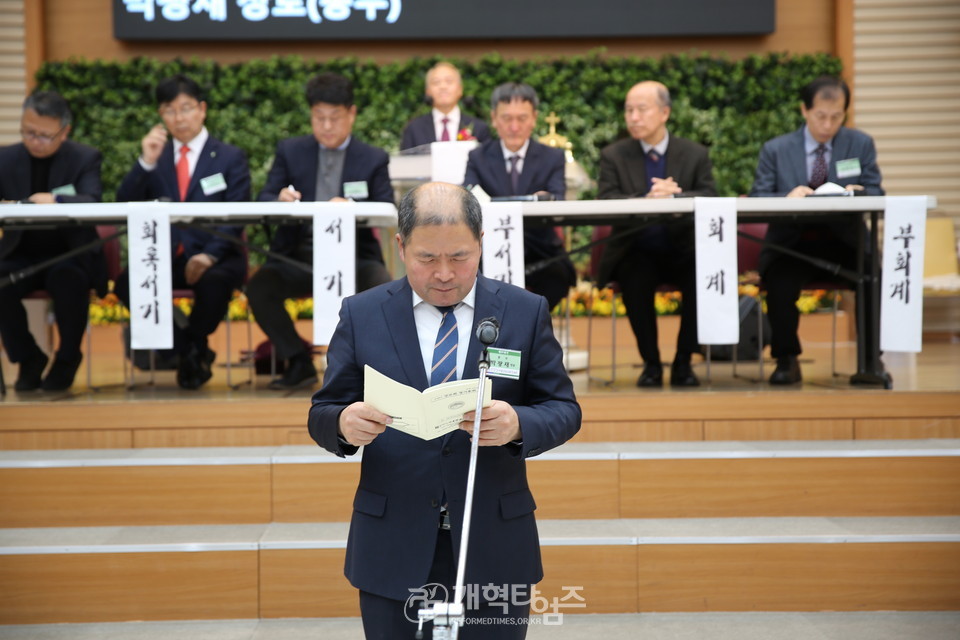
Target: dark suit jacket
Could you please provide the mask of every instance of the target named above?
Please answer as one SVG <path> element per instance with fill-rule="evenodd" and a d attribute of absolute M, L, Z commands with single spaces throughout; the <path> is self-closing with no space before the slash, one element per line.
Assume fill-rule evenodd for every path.
<path fill-rule="evenodd" d="M 250 200 L 250 177 L 246 156 L 242 150 L 210 136 L 205 144 L 191 178 L 185 202 L 246 202 Z M 117 201 L 144 201 L 166 198 L 174 202 L 180 202 L 173 151 L 173 142 L 169 141 L 165 146 L 154 171 L 144 171 L 138 160 L 124 178 L 117 192 Z M 201 229 L 191 228 L 179 228 L 174 225 L 171 229 L 171 248 L 175 252 L 178 245 L 182 245 L 186 259 L 200 253 L 206 253 L 221 261 L 228 257 L 243 256 L 243 250 L 235 243 L 217 237 Z M 224 178 L 227 189 L 208 195 L 204 194 L 200 180 L 220 173 Z M 225 225 L 215 227 L 218 231 L 241 238 L 242 226 Z M 233 261 L 238 265 L 242 265 L 245 271 L 245 263 Z M 246 274 L 240 273 L 241 280 Z"/>
<path fill-rule="evenodd" d="M 506 162 L 499 139 L 491 139 L 469 153 L 464 182 L 464 186 L 479 185 L 490 197 L 500 197 L 531 194 L 541 191 L 550 192 L 558 201 L 565 198 L 566 185 L 564 176 L 565 160 L 564 152 L 531 139 L 524 161 L 517 192 L 513 191 L 509 175 L 506 169 Z M 563 253 L 563 247 L 552 227 L 526 227 L 524 234 L 525 262 L 529 264 Z M 570 265 L 571 279 L 575 277 Z"/>
<path fill-rule="evenodd" d="M 544 299 L 514 286 L 477 276 L 475 319 L 497 317 L 502 325 L 496 347 L 520 350 L 522 356 L 519 380 L 492 378 L 492 397 L 512 404 L 522 427 L 522 446 L 480 447 L 466 580 L 466 584 L 534 584 L 542 578 L 538 536 L 533 512 L 536 506 L 526 480 L 525 459 L 556 447 L 578 433 L 582 416 L 555 337 Z M 456 554 L 462 526 L 470 443 L 468 433 L 458 430 L 428 442 L 389 428 L 365 448 L 348 541 L 345 574 L 356 588 L 397 600 L 406 600 L 410 589 L 425 585 L 434 554 L 441 500 L 445 494 L 452 520 L 452 538 Z M 411 289 L 405 277 L 343 300 L 338 327 L 329 347 L 324 387 L 314 395 L 308 421 L 311 436 L 324 448 L 340 456 L 356 453 L 357 447 L 342 446 L 337 436 L 339 415 L 346 406 L 363 398 L 363 364 L 368 364 L 389 377 L 422 391 L 428 386 L 414 320 Z M 463 378 L 477 378 L 480 343 L 471 335 Z"/>
<path fill-rule="evenodd" d="M 432 112 L 414 118 L 408 122 L 403 131 L 400 149 L 405 150 L 437 141 Z M 461 111 L 460 120 L 455 130 L 451 131 L 451 139 L 456 141 L 456 134 L 464 128 L 472 127 L 472 135 L 481 143 L 490 139 L 490 131 L 486 123 L 479 119 L 465 114 Z"/>
<path fill-rule="evenodd" d="M 261 201 L 275 201 L 281 191 L 291 185 L 301 193 L 304 201 L 315 201 L 318 163 L 319 144 L 314 136 L 308 135 L 283 140 L 278 144 L 274 160 L 265 185 L 257 198 Z M 394 202 L 388 170 L 389 157 L 382 149 L 366 144 L 353 137 L 346 148 L 339 195 L 343 197 L 343 183 L 366 181 L 369 202 Z M 294 258 L 307 225 L 279 225 L 271 247 L 272 251 Z M 381 247 L 370 228 L 358 227 L 356 231 L 356 258 L 383 262 Z"/>
<path fill-rule="evenodd" d="M 82 144 L 66 140 L 51 160 L 48 191 L 62 186 L 73 185 L 76 192 L 75 196 L 59 196 L 60 201 L 66 203 L 81 203 L 100 202 L 102 193 L 100 172 L 102 157 L 98 150 Z M 23 143 L 0 148 L 0 200 L 21 200 L 31 196 L 31 158 Z M 105 295 L 107 288 L 107 272 L 102 250 L 98 248 L 74 258 L 88 276 L 100 295 Z M 99 239 L 95 226 L 69 226 L 57 228 L 65 244 L 72 249 Z M 19 230 L 6 230 L 0 240 L 0 261 L 12 254 L 27 231 Z"/>
<path fill-rule="evenodd" d="M 808 184 L 804 142 L 804 128 L 778 137 L 765 143 L 761 150 L 754 183 L 750 192 L 750 196 L 784 196 L 796 186 Z M 881 185 L 881 175 L 876 158 L 876 151 L 872 137 L 858 130 L 842 127 L 833 140 L 827 180 L 843 186 L 850 184 L 858 184 L 864 187 L 863 195 L 885 195 Z M 778 222 L 769 224 L 766 239 L 781 246 L 793 247 L 801 241 L 805 223 Z M 858 220 L 852 218 L 823 225 L 827 232 L 851 247 L 857 246 L 857 233 L 865 233 L 865 225 Z M 837 178 L 836 161 L 858 157 L 862 173 L 858 176 Z M 760 270 L 762 274 L 772 260 L 784 254 L 766 248 L 761 251 Z"/>
<path fill-rule="evenodd" d="M 630 137 L 611 144 L 601 150 L 598 198 L 606 199 L 638 198 L 646 195 L 648 188 L 643 148 L 640 142 Z M 665 175 L 674 179 L 683 191 L 684 196 L 716 196 L 716 189 L 707 148 L 697 143 L 671 134 L 665 156 Z M 599 269 L 598 285 L 602 287 L 613 278 L 616 268 L 631 249 L 636 235 L 629 235 L 610 242 L 604 252 Z M 691 220 L 667 225 L 667 231 L 675 249 L 693 252 L 693 225 Z M 633 225 L 614 225 L 613 234 L 630 229 Z"/>

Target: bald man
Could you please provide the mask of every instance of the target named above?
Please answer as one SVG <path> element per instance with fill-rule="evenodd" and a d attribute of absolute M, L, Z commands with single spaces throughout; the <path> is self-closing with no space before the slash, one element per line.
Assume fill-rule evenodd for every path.
<path fill-rule="evenodd" d="M 404 150 L 438 141 L 456 141 L 459 132 L 465 129 L 476 139 L 482 143 L 490 138 L 489 126 L 481 120 L 461 112 L 459 104 L 463 94 L 462 80 L 458 69 L 449 62 L 439 62 L 426 73 L 425 94 L 428 103 L 432 105 L 431 113 L 422 115 L 411 120 L 404 129 L 400 149 Z"/>
<path fill-rule="evenodd" d="M 663 369 L 658 346 L 657 323 L 654 301 L 656 287 L 664 283 L 677 284 L 683 295 L 681 322 L 670 380 L 671 386 L 698 386 L 699 382 L 691 367 L 691 355 L 698 350 L 693 222 L 652 225 L 610 242 L 605 251 L 599 268 L 598 287 L 613 281 L 619 282 L 625 306 L 645 365 L 636 385 L 643 387 L 660 387 L 663 383 Z M 633 198 L 666 198 L 680 196 L 717 196 L 708 150 L 700 144 L 668 134 L 667 125 L 671 111 L 671 98 L 668 88 L 659 82 L 647 81 L 636 84 L 628 91 L 625 101 L 625 122 L 631 137 L 612 144 L 602 150 L 600 160 L 599 199 Z M 613 227 L 614 236 L 637 226 L 626 224 Z"/>

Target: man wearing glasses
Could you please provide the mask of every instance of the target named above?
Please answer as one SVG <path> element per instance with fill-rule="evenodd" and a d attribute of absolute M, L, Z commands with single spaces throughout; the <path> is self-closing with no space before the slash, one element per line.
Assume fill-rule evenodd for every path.
<path fill-rule="evenodd" d="M 91 226 L 71 226 L 37 230 L 6 230 L 0 239 L 0 336 L 10 361 L 20 364 L 15 389 L 20 392 L 36 390 L 63 391 L 71 386 L 82 358 L 80 347 L 87 320 L 90 290 L 95 287 L 100 295 L 106 294 L 106 267 L 100 247 L 61 261 L 4 286 L 7 277 L 97 240 L 97 230 Z M 66 100 L 56 92 L 37 91 L 24 101 L 20 131 L 23 142 L 0 149 L 0 201 L 6 204 L 17 202 L 40 204 L 94 202 L 101 200 L 101 153 L 94 148 L 67 140 L 71 130 L 72 114 Z M 22 298 L 38 289 L 46 289 L 52 300 L 60 340 L 51 369 L 43 376 L 49 360 L 30 333 Z"/>
<path fill-rule="evenodd" d="M 161 124 L 155 125 L 141 141 L 142 154 L 118 188 L 117 201 L 138 201 L 164 199 L 174 202 L 244 202 L 250 200 L 250 177 L 245 154 L 238 148 L 211 137 L 205 126 L 207 107 L 197 83 L 184 75 L 177 75 L 161 81 L 156 88 L 156 97 Z M 171 231 L 173 289 L 191 288 L 194 292 L 194 305 L 188 321 L 174 325 L 174 348 L 179 356 L 177 383 L 183 389 L 197 389 L 210 379 L 213 354 L 208 348 L 207 339 L 215 330 L 226 313 L 233 291 L 242 285 L 247 269 L 246 259 L 238 244 L 201 229 L 173 227 Z M 125 271 L 118 277 L 117 294 L 126 305 L 130 302 L 128 276 Z M 242 226 L 216 226 L 218 232 L 241 238 Z"/>

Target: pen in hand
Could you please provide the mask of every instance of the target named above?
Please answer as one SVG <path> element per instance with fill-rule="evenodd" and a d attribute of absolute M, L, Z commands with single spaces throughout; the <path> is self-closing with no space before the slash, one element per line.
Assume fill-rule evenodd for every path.
<path fill-rule="evenodd" d="M 300 196 L 299 192 L 298 192 L 291 183 L 285 189 L 292 194 L 294 199 L 292 200 L 295 202 L 300 202 L 299 196 Z"/>

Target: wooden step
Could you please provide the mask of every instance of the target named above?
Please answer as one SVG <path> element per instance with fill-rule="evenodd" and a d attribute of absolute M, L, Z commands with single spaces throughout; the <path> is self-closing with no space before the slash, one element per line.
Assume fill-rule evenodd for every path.
<path fill-rule="evenodd" d="M 575 613 L 623 613 L 664 611 L 776 611 L 955 610 L 960 608 L 960 517 L 923 518 L 750 518 L 742 519 L 542 520 L 539 524 L 546 578 L 539 586 L 534 612 Z M 355 616 L 358 612 L 356 592 L 341 575 L 348 526 L 344 523 L 276 524 L 262 525 L 9 529 L 0 531 L 0 625 L 100 621 Z"/>
<path fill-rule="evenodd" d="M 804 516 L 899 516 L 960 515 L 960 440 L 911 441 L 860 441 L 717 443 L 570 443 L 529 460 L 528 473 L 540 516 L 549 519 Z M 317 447 L 282 447 L 139 449 L 71 451 L 0 452 L 0 527 L 115 526 L 268 523 L 273 522 L 334 522 L 348 519 L 359 476 L 359 456 L 343 460 Z M 326 487 L 321 499 L 314 488 Z"/>

